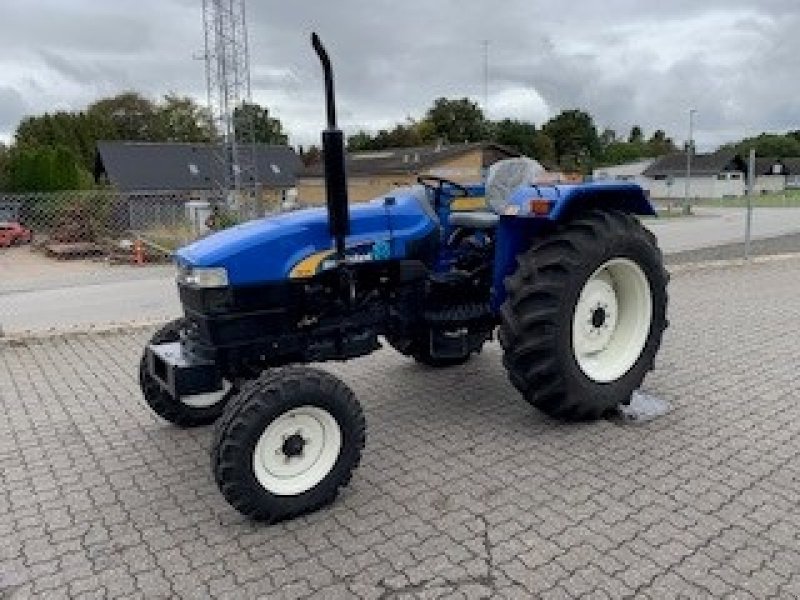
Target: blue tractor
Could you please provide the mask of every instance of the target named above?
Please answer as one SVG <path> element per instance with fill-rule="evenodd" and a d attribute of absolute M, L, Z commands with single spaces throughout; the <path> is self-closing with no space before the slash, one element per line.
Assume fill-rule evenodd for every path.
<path fill-rule="evenodd" d="M 552 417 L 569 420 L 597 419 L 628 400 L 653 365 L 666 325 L 667 277 L 655 238 L 635 216 L 655 213 L 640 187 L 624 183 L 540 186 L 532 181 L 531 162 L 516 158 L 493 165 L 485 183 L 466 185 L 436 177 L 420 177 L 419 185 L 397 190 L 366 203 L 348 205 L 343 134 L 337 127 L 330 59 L 316 35 L 311 36 L 325 74 L 328 127 L 322 137 L 328 205 L 248 222 L 193 242 L 177 252 L 178 288 L 185 315 L 154 334 L 140 363 L 140 383 L 146 402 L 159 416 L 184 428 L 217 422 L 211 454 L 213 473 L 223 495 L 237 510 L 255 519 L 276 522 L 331 503 L 359 462 L 365 441 L 365 415 L 351 390 L 329 372 L 302 365 L 362 356 L 381 348 L 381 338 L 398 351 L 431 368 L 464 364 L 497 332 L 510 380 L 528 402 Z"/>

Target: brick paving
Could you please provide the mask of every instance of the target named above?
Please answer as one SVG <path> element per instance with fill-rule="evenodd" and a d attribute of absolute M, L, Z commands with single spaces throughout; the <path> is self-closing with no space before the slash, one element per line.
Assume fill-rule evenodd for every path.
<path fill-rule="evenodd" d="M 671 403 L 671 413 L 645 425 L 613 421 L 569 426 L 547 419 L 525 404 L 507 383 L 495 343 L 466 366 L 441 372 L 419 367 L 387 349 L 353 362 L 327 366 L 348 382 L 365 405 L 370 430 L 364 460 L 353 481 L 333 507 L 274 527 L 247 522 L 224 502 L 211 480 L 208 456 L 210 429 L 179 431 L 151 415 L 140 400 L 135 378 L 136 364 L 148 331 L 70 336 L 0 345 L 0 598 L 314 597 L 319 598 L 548 598 L 689 597 L 800 597 L 800 417 L 798 357 L 800 346 L 799 258 L 734 268 L 680 271 L 672 280 L 671 326 L 656 368 L 643 388 Z"/>

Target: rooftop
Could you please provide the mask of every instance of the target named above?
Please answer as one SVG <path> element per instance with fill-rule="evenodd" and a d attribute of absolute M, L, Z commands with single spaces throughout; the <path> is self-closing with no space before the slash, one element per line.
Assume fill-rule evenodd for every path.
<path fill-rule="evenodd" d="M 694 176 L 711 176 L 727 171 L 746 171 L 746 163 L 734 150 L 722 150 L 713 153 L 703 154 L 693 154 L 691 162 L 691 171 Z M 676 152 L 659 157 L 653 164 L 644 171 L 644 176 L 651 177 L 675 176 L 680 177 L 686 175 L 687 157 L 685 152 Z"/>
<path fill-rule="evenodd" d="M 499 144 L 488 142 L 478 142 L 454 145 L 441 145 L 386 149 L 374 151 L 365 151 L 351 152 L 347 154 L 347 171 L 349 175 L 361 175 L 411 173 L 422 171 L 442 161 L 453 159 L 476 150 L 490 151 L 500 158 L 515 157 L 520 154 L 513 149 Z M 318 177 L 323 175 L 323 164 L 321 160 L 303 169 L 299 176 Z M 484 155 L 484 163 L 488 160 Z"/>
<path fill-rule="evenodd" d="M 214 146 L 210 144 L 130 142 L 126 141 L 101 141 L 97 145 L 94 176 L 98 179 L 105 174 L 112 185 L 124 191 L 169 190 L 207 190 L 214 187 L 214 180 L 220 176 L 218 164 L 214 157 Z M 291 147 L 257 144 L 255 148 L 256 166 L 250 180 L 256 179 L 266 188 L 287 188 L 295 185 L 296 176 L 302 165 L 299 158 Z"/>

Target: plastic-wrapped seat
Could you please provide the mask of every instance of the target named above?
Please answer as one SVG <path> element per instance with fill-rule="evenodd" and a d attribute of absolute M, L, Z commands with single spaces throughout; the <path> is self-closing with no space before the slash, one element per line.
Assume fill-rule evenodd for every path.
<path fill-rule="evenodd" d="M 485 186 L 487 203 L 492 210 L 486 211 L 455 212 L 450 215 L 450 222 L 451 226 L 477 229 L 488 229 L 496 226 L 508 203 L 508 199 L 513 191 L 519 186 L 532 184 L 546 170 L 536 161 L 526 157 L 519 157 L 499 161 L 490 166 Z"/>

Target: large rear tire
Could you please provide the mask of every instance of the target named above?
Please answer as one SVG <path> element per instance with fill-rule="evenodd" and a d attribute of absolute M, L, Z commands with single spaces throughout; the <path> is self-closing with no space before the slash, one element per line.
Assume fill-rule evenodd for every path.
<path fill-rule="evenodd" d="M 518 257 L 518 269 L 506 282 L 507 298 L 501 309 L 500 341 L 505 353 L 503 361 L 513 384 L 531 404 L 553 417 L 568 420 L 589 420 L 599 418 L 621 404 L 627 403 L 653 365 L 666 326 L 667 286 L 668 277 L 654 236 L 633 216 L 621 212 L 595 210 L 573 220 L 554 233 L 538 241 L 526 252 Z"/>
<path fill-rule="evenodd" d="M 221 414 L 231 394 L 229 385 L 219 393 L 176 399 L 166 392 L 150 374 L 147 368 L 146 354 L 140 358 L 139 373 L 139 384 L 146 402 L 151 409 L 162 418 L 180 427 L 188 428 L 208 425 L 214 422 Z M 185 319 L 180 318 L 169 322 L 154 333 L 149 342 L 151 344 L 173 343 L 180 340 L 180 332 L 185 326 Z"/>
<path fill-rule="evenodd" d="M 309 512 L 333 502 L 340 488 L 347 484 L 360 461 L 365 442 L 366 426 L 363 412 L 352 391 L 342 382 L 327 372 L 305 367 L 290 367 L 267 372 L 247 384 L 228 406 L 215 428 L 211 459 L 214 477 L 224 497 L 236 510 L 253 519 L 274 522 Z"/>

